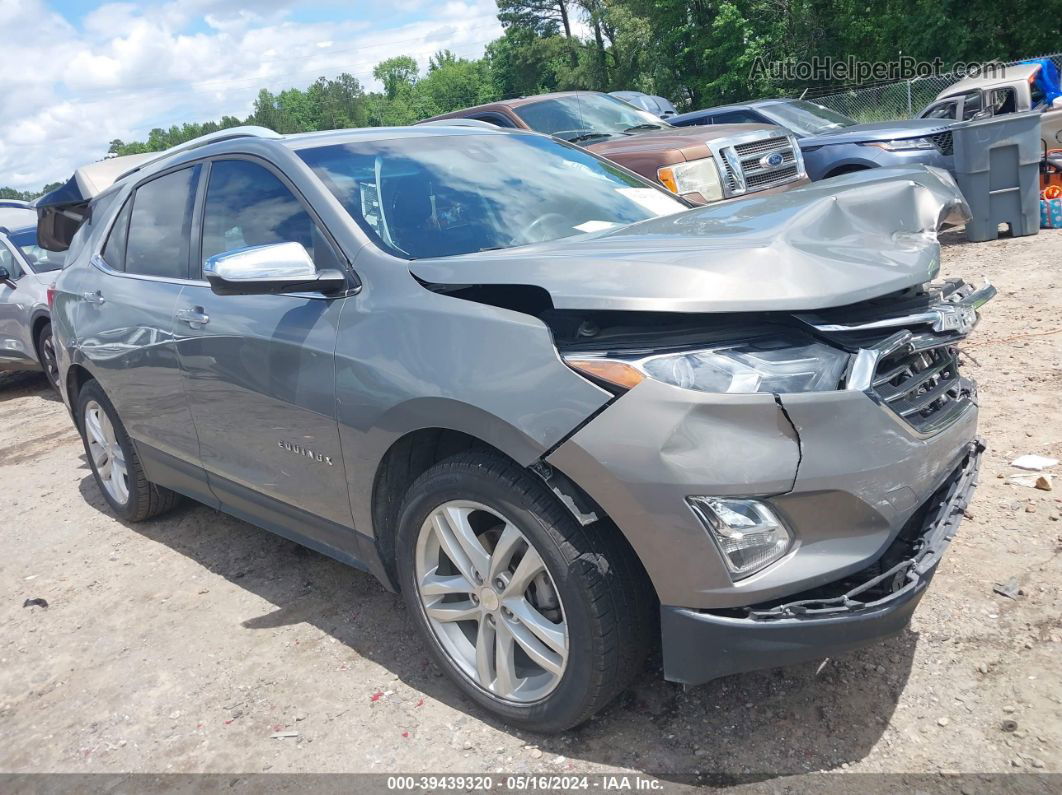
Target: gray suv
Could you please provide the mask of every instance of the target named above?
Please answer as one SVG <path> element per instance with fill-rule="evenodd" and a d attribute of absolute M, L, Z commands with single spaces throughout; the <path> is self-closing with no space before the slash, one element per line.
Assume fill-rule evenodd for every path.
<path fill-rule="evenodd" d="M 938 270 L 937 226 L 967 211 L 948 175 L 923 168 L 852 176 L 779 195 L 696 209 L 655 185 L 583 149 L 535 133 L 435 125 L 281 136 L 258 129 L 224 131 L 148 161 L 72 213 L 84 219 L 70 240 L 51 228 L 49 245 L 71 245 L 54 304 L 62 387 L 102 493 L 115 513 L 128 522 L 153 518 L 185 495 L 372 573 L 404 596 L 410 616 L 438 664 L 470 698 L 514 726 L 560 731 L 588 718 L 628 685 L 653 643 L 662 642 L 665 677 L 686 683 L 833 654 L 903 630 L 923 593 L 971 495 L 979 461 L 974 386 L 958 370 L 957 347 L 993 291 L 956 282 L 925 284 Z"/>

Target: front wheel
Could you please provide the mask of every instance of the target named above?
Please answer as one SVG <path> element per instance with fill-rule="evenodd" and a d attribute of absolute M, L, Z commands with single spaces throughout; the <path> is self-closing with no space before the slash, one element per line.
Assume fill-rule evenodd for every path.
<path fill-rule="evenodd" d="M 649 642 L 653 602 L 640 566 L 614 528 L 582 527 L 536 477 L 498 455 L 466 452 L 428 469 L 411 487 L 399 516 L 398 569 L 406 604 L 438 664 L 467 696 L 510 723 L 533 731 L 561 731 L 584 721 L 619 694 L 641 668 Z"/>

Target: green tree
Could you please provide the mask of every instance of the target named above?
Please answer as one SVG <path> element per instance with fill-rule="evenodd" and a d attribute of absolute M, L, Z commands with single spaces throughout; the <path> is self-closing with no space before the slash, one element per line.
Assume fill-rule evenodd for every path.
<path fill-rule="evenodd" d="M 386 97 L 392 101 L 400 95 L 411 90 L 418 77 L 419 71 L 416 60 L 410 56 L 404 55 L 387 59 L 377 64 L 373 71 L 373 76 L 383 84 Z"/>
<path fill-rule="evenodd" d="M 497 0 L 498 18 L 504 28 L 516 27 L 525 29 L 540 37 L 556 36 L 561 30 L 566 38 L 572 37 L 568 0 Z"/>

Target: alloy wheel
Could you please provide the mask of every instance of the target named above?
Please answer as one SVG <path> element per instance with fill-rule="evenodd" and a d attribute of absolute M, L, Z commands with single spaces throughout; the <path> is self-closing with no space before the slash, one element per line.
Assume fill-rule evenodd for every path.
<path fill-rule="evenodd" d="M 97 475 L 102 486 L 114 501 L 121 505 L 125 505 L 129 498 L 128 471 L 123 450 L 118 441 L 113 424 L 101 405 L 93 400 L 86 404 L 84 416 L 84 426 L 89 450 Z"/>
<path fill-rule="evenodd" d="M 416 546 L 416 585 L 423 611 L 436 639 L 455 666 L 474 683 L 499 699 L 523 704 L 543 699 L 559 685 L 567 664 L 569 641 L 563 607 L 555 584 L 536 548 L 514 524 L 492 508 L 471 501 L 450 501 L 431 511 L 420 530 Z"/>

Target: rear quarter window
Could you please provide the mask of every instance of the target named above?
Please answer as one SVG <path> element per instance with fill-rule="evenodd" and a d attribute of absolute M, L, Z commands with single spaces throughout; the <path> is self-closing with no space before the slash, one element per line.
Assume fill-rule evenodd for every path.
<path fill-rule="evenodd" d="M 102 251 L 102 257 L 109 267 L 118 271 L 125 271 L 125 254 L 130 213 L 133 200 L 129 199 L 125 202 L 112 226 Z"/>

